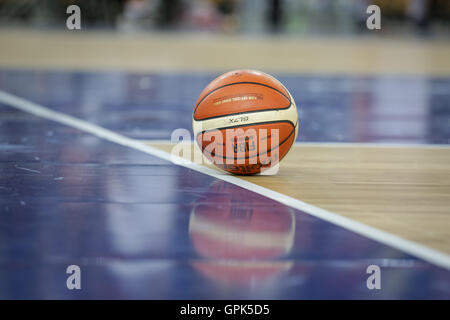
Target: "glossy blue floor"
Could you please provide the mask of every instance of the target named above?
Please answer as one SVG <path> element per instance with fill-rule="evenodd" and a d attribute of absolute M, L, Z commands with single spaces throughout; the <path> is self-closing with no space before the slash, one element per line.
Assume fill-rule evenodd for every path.
<path fill-rule="evenodd" d="M 378 142 L 450 144 L 450 79 L 434 77 L 408 76 L 360 77 L 354 76 L 297 76 L 280 74 L 276 77 L 289 89 L 299 108 L 301 134 L 298 135 L 298 141 L 313 142 Z M 21 70 L 2 70 L 0 74 L 0 87 L 6 91 L 42 104 L 53 109 L 85 119 L 133 138 L 144 139 L 170 139 L 172 130 L 179 128 L 191 129 L 193 107 L 201 90 L 218 74 L 200 73 L 193 74 L 157 73 L 142 74 L 119 72 L 53 72 Z"/>
<path fill-rule="evenodd" d="M 72 128 L 25 113 L 5 104 L 0 104 L 0 287 L 0 299 L 150 298 L 155 299 L 383 299 L 450 299 L 450 272 L 417 258 L 250 191 L 144 153 L 99 138 Z M 449 80 L 420 78 L 388 79 L 341 77 L 297 77 L 280 75 L 280 79 L 291 91 L 300 106 L 303 129 L 298 138 L 303 141 L 348 142 L 371 141 L 450 143 Z M 172 130 L 179 127 L 190 128 L 192 108 L 199 92 L 214 76 L 209 74 L 142 74 L 59 72 L 4 70 L 0 72 L 0 88 L 48 107 L 86 120 L 133 138 L 146 139 L 168 139 Z M 369 290 L 366 285 L 367 267 L 373 264 L 383 267 L 383 290 Z M 81 266 L 83 291 L 66 290 L 66 268 L 70 265 Z M 398 100 L 383 100 L 383 92 L 398 92 Z M 409 118 L 401 117 L 403 105 L 409 105 Z M 392 121 L 391 132 L 376 130 Z"/>

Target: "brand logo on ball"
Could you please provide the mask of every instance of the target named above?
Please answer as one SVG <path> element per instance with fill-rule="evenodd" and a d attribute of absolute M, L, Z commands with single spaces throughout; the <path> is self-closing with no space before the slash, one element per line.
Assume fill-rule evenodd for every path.
<path fill-rule="evenodd" d="M 231 96 L 227 96 L 215 99 L 214 98 L 213 105 L 220 105 L 231 102 L 240 101 L 262 100 L 263 100 L 263 94 L 251 93 L 249 94 L 239 94 Z"/>
<path fill-rule="evenodd" d="M 237 117 L 233 117 L 228 119 L 230 124 L 240 123 L 244 122 L 249 121 L 249 117 L 247 116 L 239 116 Z"/>

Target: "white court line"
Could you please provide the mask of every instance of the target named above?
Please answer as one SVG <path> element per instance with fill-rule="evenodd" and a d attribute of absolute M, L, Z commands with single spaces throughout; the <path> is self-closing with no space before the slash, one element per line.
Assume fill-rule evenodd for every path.
<path fill-rule="evenodd" d="M 344 147 L 367 148 L 414 148 L 437 149 L 450 149 L 450 145 L 440 144 L 431 144 L 409 143 L 390 143 L 368 142 L 354 143 L 356 142 L 295 142 L 294 145 L 297 146 L 320 147 L 331 147 L 340 148 Z M 142 141 L 156 145 L 170 144 L 172 142 L 167 139 L 136 139 Z"/>
<path fill-rule="evenodd" d="M 437 149 L 450 149 L 450 145 L 442 144 L 435 144 L 413 143 L 398 143 L 376 142 L 359 142 L 361 143 L 355 142 L 295 142 L 296 147 L 297 146 L 325 147 L 346 147 L 369 148 L 414 148 Z"/>
<path fill-rule="evenodd" d="M 399 237 L 355 221 L 296 199 L 274 191 L 249 182 L 232 175 L 219 172 L 213 169 L 178 158 L 177 159 L 184 162 L 178 165 L 197 171 L 233 184 L 257 193 L 277 201 L 286 205 L 300 210 L 306 213 L 339 226 L 407 253 L 444 268 L 450 269 L 450 256 L 446 254 L 411 241 Z M 109 130 L 88 122 L 60 112 L 57 112 L 32 102 L 0 90 L 0 102 L 20 110 L 90 133 L 96 136 L 115 143 L 138 150 L 151 155 L 156 156 L 171 162 L 174 158 L 171 154 L 147 145 L 143 142 L 128 138 Z"/>

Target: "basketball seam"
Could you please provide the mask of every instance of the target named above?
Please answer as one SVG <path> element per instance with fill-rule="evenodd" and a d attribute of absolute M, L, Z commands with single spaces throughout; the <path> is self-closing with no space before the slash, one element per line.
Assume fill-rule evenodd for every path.
<path fill-rule="evenodd" d="M 258 156 L 266 154 L 278 148 L 282 145 L 290 138 L 297 128 L 298 122 L 294 125 L 291 121 L 285 120 L 278 120 L 280 121 L 264 122 L 252 124 L 251 125 L 265 124 L 272 123 L 276 123 L 285 122 L 290 124 L 294 127 L 293 128 L 287 137 L 276 146 L 262 153 L 258 153 L 257 155 L 242 157 L 234 157 L 232 158 L 221 155 L 217 155 L 217 154 L 214 156 L 219 156 L 223 159 L 231 159 L 235 160 L 242 159 L 249 159 Z M 234 128 L 241 127 L 247 125 L 238 125 L 240 126 L 228 127 L 220 128 L 212 130 L 206 130 L 197 134 L 196 139 L 197 143 L 199 143 L 197 139 L 199 135 L 204 133 L 208 131 L 212 131 L 217 130 Z M 201 147 L 203 153 L 204 149 L 205 148 Z"/>
<path fill-rule="evenodd" d="M 274 120 L 272 121 L 264 121 L 254 123 L 246 124 L 241 124 L 233 126 L 216 128 L 212 129 L 204 130 L 198 133 L 197 136 L 197 138 L 199 134 L 203 134 L 203 133 L 217 130 L 228 129 L 232 129 L 247 126 L 263 124 L 270 124 L 284 122 L 291 124 L 294 127 L 296 127 L 292 121 L 288 120 Z"/>
<path fill-rule="evenodd" d="M 198 122 L 206 120 L 214 119 L 231 116 L 244 115 L 250 113 L 254 113 L 265 112 L 281 110 L 285 110 L 292 106 L 292 103 L 289 103 L 291 104 L 287 107 L 279 108 L 275 108 L 259 110 L 246 111 L 234 113 L 227 114 L 210 117 L 203 119 L 196 119 L 194 115 L 194 120 L 198 121 Z"/>
<path fill-rule="evenodd" d="M 223 85 L 212 90 L 205 95 L 197 104 L 194 109 L 193 116 L 193 118 L 197 121 L 207 120 L 213 118 L 231 115 L 243 114 L 249 112 L 268 111 L 277 110 L 288 109 L 292 104 L 291 98 L 285 94 L 281 91 L 271 86 L 262 83 L 256 82 L 236 82 L 224 85 Z M 278 92 L 285 97 L 289 101 L 289 105 L 286 107 L 282 107 L 278 108 L 268 109 L 249 111 L 241 112 L 210 117 L 202 119 L 198 119 L 195 114 L 199 106 L 209 95 L 218 90 L 225 87 L 233 85 L 237 85 L 239 84 L 252 84 L 264 86 L 274 90 Z M 287 92 L 287 89 L 283 87 Z"/>

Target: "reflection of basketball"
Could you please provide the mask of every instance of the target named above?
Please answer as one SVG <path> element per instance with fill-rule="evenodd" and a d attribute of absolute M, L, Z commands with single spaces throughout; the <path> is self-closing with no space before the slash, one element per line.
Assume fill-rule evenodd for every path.
<path fill-rule="evenodd" d="M 227 171 L 237 174 L 252 174 L 259 173 L 275 165 L 286 155 L 296 138 L 298 130 L 298 119 L 296 105 L 290 93 L 278 80 L 262 72 L 251 70 L 237 70 L 223 74 L 211 82 L 200 95 L 195 106 L 193 117 L 193 128 L 196 140 L 206 157 L 219 167 Z"/>
<path fill-rule="evenodd" d="M 293 246 L 295 233 L 295 221 L 292 209 L 257 194 L 249 194 L 242 191 L 239 187 L 220 181 L 213 184 L 205 195 L 197 200 L 190 216 L 189 229 L 190 238 L 195 250 L 203 259 L 193 262 L 194 267 L 206 275 L 220 281 L 229 282 L 247 283 L 253 280 L 266 280 L 289 270 L 292 265 L 291 261 L 278 259 L 289 254 Z"/>

